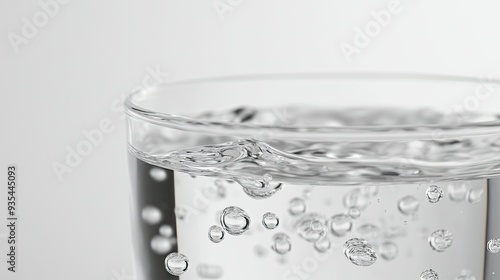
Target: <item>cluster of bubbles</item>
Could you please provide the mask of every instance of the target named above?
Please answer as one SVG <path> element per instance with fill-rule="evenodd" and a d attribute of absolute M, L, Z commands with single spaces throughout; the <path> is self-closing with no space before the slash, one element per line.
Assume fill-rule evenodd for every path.
<path fill-rule="evenodd" d="M 316 213 L 308 213 L 305 199 L 298 196 L 290 200 L 288 206 L 288 213 L 296 219 L 294 227 L 302 239 L 313 244 L 316 251 L 323 253 L 328 251 L 332 247 L 332 243 L 328 237 L 329 232 L 337 237 L 343 237 L 352 232 L 354 220 L 358 219 L 369 204 L 371 199 L 377 195 L 378 190 L 375 185 L 351 191 L 345 195 L 343 201 L 346 212 L 334 215 L 328 218 Z M 373 224 L 363 224 L 358 229 L 358 237 L 349 239 L 343 246 L 343 253 L 350 262 L 358 266 L 372 266 L 377 260 L 378 256 L 384 260 L 389 261 L 393 260 L 397 257 L 399 249 L 396 243 L 390 240 L 379 242 L 382 235 L 389 238 L 400 235 L 400 230 L 394 229 L 396 233 L 390 232 L 386 233 Z M 241 235 L 250 229 L 250 217 L 242 208 L 231 206 L 224 209 L 220 217 L 220 225 L 214 225 L 209 228 L 208 233 L 209 240 L 215 243 L 223 241 L 226 233 L 232 235 Z M 283 184 L 272 183 L 273 177 L 269 174 L 265 174 L 261 180 L 235 180 L 241 185 L 247 194 L 254 198 L 268 198 L 281 189 Z M 470 189 L 465 183 L 449 184 L 447 189 L 450 200 L 458 202 L 467 200 L 471 203 L 479 202 L 483 193 L 482 188 Z M 444 252 L 453 244 L 453 235 L 449 230 L 441 229 L 433 232 L 428 236 L 428 241 L 432 249 L 437 252 Z M 179 276 L 187 270 L 189 261 L 185 256 L 179 253 L 170 253 L 165 260 L 165 268 L 171 275 Z M 285 255 L 291 251 L 292 245 L 290 237 L 284 233 L 277 233 L 272 238 L 271 249 L 279 255 Z M 415 216 L 418 212 L 420 205 L 419 200 L 413 196 L 404 196 L 399 200 L 397 205 L 400 212 L 406 216 Z M 198 266 L 197 270 L 199 275 L 206 278 L 218 278 L 222 273 L 222 267 L 204 264 Z M 161 219 L 161 212 L 153 207 L 143 208 L 142 217 L 148 224 L 157 224 Z M 426 189 L 425 194 L 429 203 L 438 203 L 444 196 L 443 190 L 434 184 Z M 262 224 L 266 229 L 273 230 L 279 226 L 280 220 L 276 214 L 267 211 L 262 217 Z M 439 280 L 436 270 L 429 269 L 420 274 L 420 280 Z M 491 239 L 486 246 L 491 253 L 500 253 L 500 239 Z M 454 280 L 475 280 L 474 276 L 469 272 L 464 272 Z M 257 246 L 254 251 L 259 257 L 266 254 L 264 246 Z M 309 189 L 307 194 L 303 193 L 306 199 L 312 194 Z"/>
<path fill-rule="evenodd" d="M 159 235 L 154 236 L 151 240 L 150 244 L 151 248 L 156 254 L 163 255 L 170 252 L 177 241 L 173 233 L 173 229 L 170 225 L 166 224 L 159 227 Z"/>
<path fill-rule="evenodd" d="M 448 196 L 451 201 L 458 202 L 467 201 L 473 204 L 480 202 L 484 193 L 483 188 L 471 188 L 467 183 L 461 182 L 459 183 L 450 183 L 447 188 Z"/>

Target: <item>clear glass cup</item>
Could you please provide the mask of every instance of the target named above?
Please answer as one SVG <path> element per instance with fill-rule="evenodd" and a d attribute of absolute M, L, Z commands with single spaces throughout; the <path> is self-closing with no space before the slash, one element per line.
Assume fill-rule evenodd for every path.
<path fill-rule="evenodd" d="M 138 279 L 150 280 L 165 279 L 191 279 L 420 279 L 432 279 L 434 271 L 442 279 L 500 279 L 500 253 L 496 253 L 495 239 L 500 237 L 500 164 L 500 81 L 491 79 L 413 74 L 355 73 L 332 74 L 295 74 L 225 77 L 166 83 L 146 92 L 135 92 L 126 100 L 129 159 L 132 184 L 132 207 L 133 235 Z"/>

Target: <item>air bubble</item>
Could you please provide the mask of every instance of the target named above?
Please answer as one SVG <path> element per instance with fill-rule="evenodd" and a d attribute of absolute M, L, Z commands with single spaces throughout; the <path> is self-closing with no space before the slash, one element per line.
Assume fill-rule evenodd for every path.
<path fill-rule="evenodd" d="M 167 237 L 172 237 L 173 235 L 173 228 L 169 225 L 167 224 L 160 226 L 159 231 L 160 235 Z"/>
<path fill-rule="evenodd" d="M 496 238 L 488 241 L 487 246 L 488 251 L 495 254 L 500 252 L 500 239 Z"/>
<path fill-rule="evenodd" d="M 376 254 L 372 247 L 366 240 L 358 238 L 354 238 L 347 241 L 344 245 L 344 255 L 354 264 L 358 266 L 368 266 L 372 265 L 376 262 L 377 258 Z"/>
<path fill-rule="evenodd" d="M 314 213 L 310 213 L 301 218 L 296 224 L 296 228 L 298 233 L 300 237 L 309 242 L 314 242 L 326 236 L 327 232 L 327 228 L 325 220 L 326 219 L 322 216 Z"/>
<path fill-rule="evenodd" d="M 382 230 L 377 226 L 372 224 L 365 224 L 360 226 L 357 230 L 360 236 L 361 237 L 367 240 L 371 241 L 375 241 L 380 238 L 382 234 Z"/>
<path fill-rule="evenodd" d="M 151 225 L 155 225 L 159 223 L 162 219 L 162 215 L 161 211 L 157 208 L 152 206 L 147 206 L 143 208 L 141 214 L 142 215 L 142 219 L 147 223 Z"/>
<path fill-rule="evenodd" d="M 374 197 L 378 194 L 378 186 L 374 185 L 370 185 L 372 186 L 366 186 L 361 189 L 361 193 L 365 195 L 365 196 L 369 198 Z"/>
<path fill-rule="evenodd" d="M 357 219 L 359 218 L 361 214 L 360 210 L 356 207 L 352 207 L 348 209 L 348 213 L 350 218 L 353 219 Z"/>
<path fill-rule="evenodd" d="M 344 197 L 344 206 L 347 208 L 355 207 L 359 209 L 360 210 L 364 210 L 368 205 L 369 201 L 367 197 L 361 190 L 357 189 L 347 193 Z"/>
<path fill-rule="evenodd" d="M 288 210 L 291 215 L 296 216 L 305 213 L 306 209 L 306 205 L 305 201 L 301 198 L 294 198 L 289 202 L 289 206 Z"/>
<path fill-rule="evenodd" d="M 465 200 L 466 198 L 468 189 L 466 184 L 464 183 L 452 183 L 447 186 L 448 197 L 449 197 L 451 201 L 460 202 Z"/>
<path fill-rule="evenodd" d="M 434 185 L 432 185 L 426 190 L 426 194 L 427 198 L 430 203 L 436 203 L 440 201 L 440 200 L 443 196 L 443 192 L 438 186 Z"/>
<path fill-rule="evenodd" d="M 326 237 L 322 237 L 324 238 L 321 238 L 314 243 L 314 247 L 318 252 L 323 253 L 327 252 L 331 247 L 331 243 L 329 239 Z"/>
<path fill-rule="evenodd" d="M 189 265 L 189 261 L 188 259 L 185 255 L 178 253 L 171 253 L 166 257 L 165 262 L 165 267 L 167 271 L 168 272 L 172 275 L 176 276 L 180 276 L 181 275 L 188 270 Z"/>
<path fill-rule="evenodd" d="M 379 255 L 385 260 L 389 260 L 387 261 L 393 260 L 397 257 L 398 253 L 398 247 L 395 243 L 391 241 L 381 243 L 379 249 Z"/>
<path fill-rule="evenodd" d="M 263 215 L 262 223 L 266 229 L 275 229 L 279 224 L 279 219 L 277 215 L 269 212 Z"/>
<path fill-rule="evenodd" d="M 429 236 L 428 241 L 432 249 L 438 252 L 443 252 L 451 246 L 453 242 L 453 236 L 451 232 L 447 230 L 438 230 L 434 232 Z"/>
<path fill-rule="evenodd" d="M 197 267 L 197 271 L 199 278 L 216 279 L 221 278 L 223 274 L 223 270 L 222 266 L 209 264 L 199 264 Z"/>
<path fill-rule="evenodd" d="M 183 207 L 179 206 L 176 206 L 174 209 L 174 213 L 177 219 L 182 220 L 188 219 L 187 218 L 188 214 L 188 210 Z"/>
<path fill-rule="evenodd" d="M 413 196 L 406 196 L 399 200 L 398 204 L 398 208 L 402 214 L 407 215 L 409 216 L 414 215 L 418 212 L 419 207 L 419 203 L 417 199 Z"/>
<path fill-rule="evenodd" d="M 470 271 L 464 270 L 464 272 L 463 270 L 459 276 L 454 279 L 456 280 L 476 280 L 476 278 Z"/>
<path fill-rule="evenodd" d="M 215 243 L 220 243 L 224 238 L 225 234 L 223 230 L 220 226 L 214 225 L 210 227 L 208 233 L 209 240 Z"/>
<path fill-rule="evenodd" d="M 439 280 L 438 275 L 434 270 L 430 269 L 421 273 L 420 278 L 420 280 Z"/>
<path fill-rule="evenodd" d="M 173 246 L 174 245 L 172 240 L 166 237 L 161 235 L 156 235 L 158 236 L 153 237 L 150 243 L 151 249 L 156 253 L 160 255 L 163 255 L 168 253 L 172 250 Z"/>
<path fill-rule="evenodd" d="M 249 229 L 250 225 L 250 217 L 245 211 L 238 207 L 232 206 L 233 207 L 228 207 L 224 209 L 220 217 L 220 221 L 222 226 L 227 233 L 234 235 L 240 235 Z"/>
<path fill-rule="evenodd" d="M 152 167 L 149 172 L 150 176 L 154 181 L 158 182 L 162 182 L 166 180 L 168 176 L 166 170 L 156 167 Z"/>
<path fill-rule="evenodd" d="M 474 188 L 470 190 L 467 195 L 467 198 L 469 202 L 475 204 L 475 203 L 479 203 L 481 200 L 484 192 L 483 188 Z"/>
<path fill-rule="evenodd" d="M 346 215 L 342 214 L 338 214 L 330 218 L 330 228 L 332 233 L 336 236 L 340 237 L 344 236 L 352 230 L 352 220 Z"/>
<path fill-rule="evenodd" d="M 289 238 L 287 234 L 282 233 L 278 233 L 280 234 L 276 234 L 273 238 L 273 242 L 272 249 L 277 253 L 281 255 L 283 255 L 291 251 L 292 246 Z"/>

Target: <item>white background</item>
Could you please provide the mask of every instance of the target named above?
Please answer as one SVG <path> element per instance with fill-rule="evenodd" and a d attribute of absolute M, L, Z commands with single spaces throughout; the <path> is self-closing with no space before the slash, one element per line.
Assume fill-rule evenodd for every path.
<path fill-rule="evenodd" d="M 387 8 L 388 0 L 316 1 L 222 0 L 234 6 L 220 18 L 211 1 L 118 1 L 74 0 L 58 5 L 59 9 L 27 37 L 23 35 L 24 18 L 31 22 L 44 11 L 39 1 L 28 1 L 0 0 L 0 88 L 2 95 L 0 114 L 0 168 L 2 185 L 6 180 L 6 164 L 16 163 L 19 169 L 19 246 L 18 273 L 6 272 L 6 262 L 0 264 L 0 279 L 64 279 L 123 280 L 132 279 L 132 257 L 127 190 L 128 182 L 123 114 L 115 109 L 124 94 L 141 85 L 153 69 L 171 73 L 164 81 L 194 77 L 243 73 L 361 71 L 403 71 L 500 77 L 500 15 L 500 2 L 492 1 L 445 0 L 441 1 L 399 0 L 402 10 L 363 48 L 348 61 L 339 48 L 342 42 L 353 44 L 356 28 L 364 28 L 373 19 L 371 13 Z M 114 128 L 71 172 L 58 179 L 52 168 L 53 162 L 64 163 L 67 146 L 74 149 L 84 138 L 82 130 L 97 129 L 103 119 L 109 119 Z M 2 226 L 6 213 L 6 187 L 0 188 L 0 217 Z M 5 257 L 7 228 L 0 226 L 0 254 Z M 12 33 L 25 38 L 19 46 L 11 42 Z"/>

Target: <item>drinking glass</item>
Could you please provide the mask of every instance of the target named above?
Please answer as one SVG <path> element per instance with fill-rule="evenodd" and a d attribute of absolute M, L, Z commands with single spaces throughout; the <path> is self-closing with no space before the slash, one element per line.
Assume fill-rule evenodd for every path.
<path fill-rule="evenodd" d="M 137 278 L 147 280 L 170 279 L 315 279 L 487 279 L 500 279 L 500 179 L 500 106 L 499 81 L 493 79 L 415 74 L 365 73 L 336 73 L 332 74 L 285 74 L 221 77 L 170 82 L 149 90 L 131 94 L 126 101 L 128 149 L 131 180 L 131 213 Z"/>

